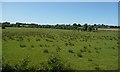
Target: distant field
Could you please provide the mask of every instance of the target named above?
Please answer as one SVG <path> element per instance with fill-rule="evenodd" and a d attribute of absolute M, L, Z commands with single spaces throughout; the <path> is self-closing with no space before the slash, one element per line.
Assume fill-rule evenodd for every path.
<path fill-rule="evenodd" d="M 111 30 L 116 31 L 120 30 L 120 28 L 98 28 L 98 30 Z"/>
<path fill-rule="evenodd" d="M 24 29 L 11 29 L 7 28 L 9 29 L 3 29 L 2 32 L 2 40 L 3 64 L 5 63 L 9 63 L 12 65 L 18 64 L 20 60 L 24 59 L 25 57 L 29 57 L 30 62 L 29 65 L 30 66 L 35 66 L 36 68 L 39 67 L 39 64 L 46 61 L 52 55 L 59 55 L 62 61 L 69 63 L 71 68 L 75 70 L 94 70 L 100 68 L 98 69 L 105 70 L 113 70 L 118 69 L 118 43 L 119 45 L 118 38 L 118 31 L 105 31 L 89 32 L 68 30 L 54 29 L 28 29 L 22 28 Z"/>

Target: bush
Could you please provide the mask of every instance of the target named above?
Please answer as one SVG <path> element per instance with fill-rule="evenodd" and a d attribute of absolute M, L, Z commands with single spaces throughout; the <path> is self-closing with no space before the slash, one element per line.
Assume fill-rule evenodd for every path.
<path fill-rule="evenodd" d="M 80 52 L 84 52 L 81 48 Z"/>
<path fill-rule="evenodd" d="M 43 71 L 44 69 L 45 71 L 46 72 L 62 72 L 64 70 L 71 70 L 70 66 L 66 65 L 68 66 L 65 66 L 65 63 L 61 61 L 60 57 L 54 56 L 53 57 L 49 57 L 51 58 L 47 61 L 47 63 L 43 65 L 44 67 Z"/>
<path fill-rule="evenodd" d="M 44 53 L 49 53 L 47 49 L 46 50 L 45 48 Z"/>
<path fill-rule="evenodd" d="M 34 46 L 35 45 L 31 45 L 32 49 Z"/>
<path fill-rule="evenodd" d="M 27 46 L 23 44 L 20 44 L 20 48 L 21 46 L 22 48 Z"/>
<path fill-rule="evenodd" d="M 66 47 L 68 44 L 69 43 L 66 43 Z"/>
<path fill-rule="evenodd" d="M 36 39 L 36 41 L 40 41 L 40 39 Z"/>
<path fill-rule="evenodd" d="M 92 59 L 88 59 L 88 61 L 92 61 Z"/>
<path fill-rule="evenodd" d="M 15 72 L 15 68 L 11 65 L 8 63 L 9 64 L 4 64 L 2 67 L 2 72 Z"/>
<path fill-rule="evenodd" d="M 31 67 L 28 66 L 29 62 L 30 62 L 28 57 L 27 57 L 20 62 L 21 63 L 14 65 L 16 66 L 13 66 L 10 64 L 9 63 L 5 64 L 2 65 L 2 72 L 61 72 L 65 70 L 65 71 L 68 70 L 72 70 L 70 67 L 70 65 L 67 65 L 66 62 L 62 62 L 60 58 L 61 57 L 54 56 L 52 57 L 51 57 L 46 61 L 48 62 L 42 63 L 41 63 L 39 68 L 35 68 L 35 66 L 29 66 Z"/>
<path fill-rule="evenodd" d="M 100 70 L 100 68 L 99 67 L 95 67 L 95 70 Z"/>
<path fill-rule="evenodd" d="M 77 53 L 78 58 L 79 57 L 83 57 L 81 53 Z"/>
<path fill-rule="evenodd" d="M 90 49 L 88 52 L 91 53 Z"/>
<path fill-rule="evenodd" d="M 2 29 L 5 29 L 5 27 L 2 27 Z"/>
<path fill-rule="evenodd" d="M 38 45 L 41 47 L 42 47 L 42 45 Z"/>
<path fill-rule="evenodd" d="M 59 47 L 57 47 L 56 50 L 58 52 L 60 52 L 61 48 Z"/>
<path fill-rule="evenodd" d="M 73 50 L 69 50 L 69 53 L 74 53 L 74 51 Z"/>
<path fill-rule="evenodd" d="M 32 69 L 28 67 L 28 63 L 29 63 L 28 57 L 24 59 L 20 62 L 20 63 L 15 65 L 15 66 L 10 65 L 12 64 L 6 63 L 8 64 L 3 64 L 2 68 L 2 72 L 30 72 L 31 70 Z"/>

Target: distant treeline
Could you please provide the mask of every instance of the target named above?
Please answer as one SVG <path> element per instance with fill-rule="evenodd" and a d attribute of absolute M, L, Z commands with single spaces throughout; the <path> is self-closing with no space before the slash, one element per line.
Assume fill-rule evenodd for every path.
<path fill-rule="evenodd" d="M 120 28 L 120 26 L 112 26 L 101 24 L 95 24 L 91 25 L 86 23 L 87 24 L 80 25 L 82 24 L 73 23 L 75 24 L 63 24 L 49 25 L 44 25 L 32 23 L 28 24 L 29 23 L 23 23 L 17 22 L 14 24 L 13 24 L 9 22 L 2 22 L 4 23 L 0 23 L 0 25 L 2 28 L 9 27 L 19 27 L 32 28 L 46 28 L 59 29 L 66 29 L 70 30 L 75 29 L 79 30 L 88 31 L 97 30 L 99 28 Z"/>

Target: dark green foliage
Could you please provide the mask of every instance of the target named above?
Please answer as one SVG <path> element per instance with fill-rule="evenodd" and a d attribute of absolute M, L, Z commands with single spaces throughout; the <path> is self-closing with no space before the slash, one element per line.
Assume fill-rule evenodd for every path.
<path fill-rule="evenodd" d="M 6 41 L 8 40 L 4 39 L 2 40 Z"/>
<path fill-rule="evenodd" d="M 46 50 L 45 48 L 44 53 L 49 53 L 47 49 Z"/>
<path fill-rule="evenodd" d="M 85 47 L 84 45 L 84 49 L 87 49 L 86 45 Z"/>
<path fill-rule="evenodd" d="M 16 69 L 20 71 L 24 71 L 28 69 L 28 65 L 30 61 L 29 60 L 28 58 L 30 57 L 27 57 L 21 61 L 20 64 L 21 65 L 16 65 Z"/>
<path fill-rule="evenodd" d="M 73 25 L 67 24 L 69 25 L 64 24 L 60 25 L 62 24 L 50 25 L 40 25 L 33 23 L 27 24 L 29 23 L 24 23 L 16 22 L 16 24 L 12 24 L 9 22 L 5 22 L 1 23 L 2 25 L 2 29 L 5 29 L 5 27 L 19 27 L 32 28 L 46 28 L 59 29 L 66 29 L 70 30 L 73 29 L 77 29 L 79 27 L 84 27 L 82 28 L 81 29 L 82 32 L 83 30 L 86 31 L 92 31 L 93 30 L 94 31 L 99 29 L 97 28 L 109 28 L 107 27 L 112 28 L 120 28 L 120 26 L 110 26 L 102 24 L 98 24 L 97 26 L 97 24 L 91 25 L 86 24 L 82 25 L 75 23 Z"/>
<path fill-rule="evenodd" d="M 24 44 L 20 44 L 20 48 L 21 47 L 23 48 L 27 46 Z"/>
<path fill-rule="evenodd" d="M 88 52 L 91 53 L 90 49 Z"/>
<path fill-rule="evenodd" d="M 80 52 L 84 52 L 85 51 L 81 49 Z"/>
<path fill-rule="evenodd" d="M 66 47 L 68 44 L 69 43 L 66 43 Z"/>
<path fill-rule="evenodd" d="M 96 52 L 97 53 L 99 53 L 98 49 Z"/>
<path fill-rule="evenodd" d="M 97 66 L 96 68 L 95 66 L 95 70 L 99 70 L 101 69 Z"/>
<path fill-rule="evenodd" d="M 36 41 L 40 41 L 40 39 L 36 39 Z"/>
<path fill-rule="evenodd" d="M 115 49 L 115 47 L 112 47 L 112 49 Z"/>
<path fill-rule="evenodd" d="M 8 64 L 3 64 L 2 68 L 2 72 L 32 72 L 30 71 L 34 69 L 28 67 L 29 60 L 27 56 L 26 58 L 21 61 L 20 62 L 20 63 L 15 65 L 15 66 L 10 65 L 12 64 L 6 63 Z"/>
<path fill-rule="evenodd" d="M 15 72 L 15 69 L 11 64 L 7 63 L 8 64 L 4 64 L 2 67 L 2 72 Z"/>
<path fill-rule="evenodd" d="M 47 62 L 47 63 L 43 65 L 43 68 L 45 69 L 42 69 L 48 72 L 60 72 L 64 70 L 71 70 L 70 66 L 69 65 L 65 66 L 66 63 L 62 62 L 60 58 L 61 57 L 55 56 L 54 56 L 50 57 L 50 58 Z"/>
<path fill-rule="evenodd" d="M 62 62 L 60 57 L 56 56 L 51 56 L 47 61 L 46 63 L 40 63 L 40 67 L 38 68 L 33 67 L 35 66 L 30 66 L 29 68 L 28 63 L 30 62 L 28 57 L 27 57 L 20 62 L 21 63 L 14 65 L 16 66 L 13 66 L 8 63 L 3 65 L 2 70 L 2 72 L 60 72 L 68 70 L 73 70 L 69 67 L 71 66 L 66 63 L 67 62 Z"/>
<path fill-rule="evenodd" d="M 69 53 L 74 53 L 74 51 L 73 50 L 69 50 Z"/>
<path fill-rule="evenodd" d="M 2 27 L 2 29 L 5 29 L 5 27 Z"/>
<path fill-rule="evenodd" d="M 92 59 L 88 59 L 88 61 L 92 61 Z"/>
<path fill-rule="evenodd" d="M 81 53 L 77 53 L 78 58 L 79 57 L 83 57 Z"/>
<path fill-rule="evenodd" d="M 48 39 L 46 39 L 46 41 L 50 42 L 54 42 L 52 40 Z"/>
<path fill-rule="evenodd" d="M 74 46 L 74 44 L 70 42 L 69 43 L 70 46 Z"/>
<path fill-rule="evenodd" d="M 91 45 L 88 46 L 91 47 Z"/>
<path fill-rule="evenodd" d="M 56 50 L 58 52 L 60 52 L 61 48 L 59 47 L 57 47 Z"/>
<path fill-rule="evenodd" d="M 84 31 L 88 31 L 87 30 L 88 25 L 87 24 L 84 24 L 83 28 L 84 26 Z"/>
<path fill-rule="evenodd" d="M 39 46 L 42 47 L 41 43 Z"/>
<path fill-rule="evenodd" d="M 34 45 L 31 45 L 31 48 L 34 48 Z"/>
<path fill-rule="evenodd" d="M 14 40 L 14 38 L 10 36 L 9 39 Z"/>

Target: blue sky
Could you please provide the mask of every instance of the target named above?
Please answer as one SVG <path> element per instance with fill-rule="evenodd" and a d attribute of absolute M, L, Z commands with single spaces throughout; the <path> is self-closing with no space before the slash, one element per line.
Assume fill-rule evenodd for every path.
<path fill-rule="evenodd" d="M 83 23 L 94 24 L 101 24 L 114 25 L 118 25 L 118 3 L 116 2 L 3 2 L 2 5 L 2 21 L 17 22 L 37 23 L 40 24 L 57 24 L 57 23 L 61 24 L 65 23 L 66 24 L 72 24 L 76 22 L 76 23 L 85 24 Z"/>

